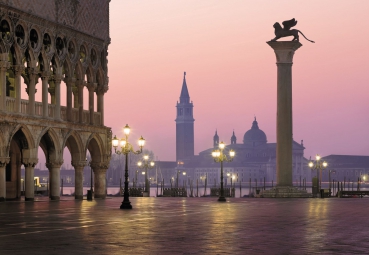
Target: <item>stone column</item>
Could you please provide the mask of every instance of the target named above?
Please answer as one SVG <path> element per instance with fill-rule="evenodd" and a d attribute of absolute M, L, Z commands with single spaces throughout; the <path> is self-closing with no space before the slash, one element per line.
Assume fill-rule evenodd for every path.
<path fill-rule="evenodd" d="M 0 54 L 1 55 L 0 66 L 0 107 L 0 111 L 6 111 L 6 72 L 9 67 L 9 63 L 7 59 L 4 55 L 7 55 L 5 54 Z"/>
<path fill-rule="evenodd" d="M 292 186 L 292 133 L 292 76 L 292 69 L 293 57 L 296 50 L 302 46 L 302 44 L 296 41 L 282 41 L 278 42 L 267 42 L 274 50 L 276 55 L 277 63 L 277 149 L 276 153 L 277 181 L 277 186 Z"/>
<path fill-rule="evenodd" d="M 83 123 L 83 91 L 85 84 L 85 82 L 81 81 L 79 81 L 77 85 L 78 89 L 78 96 L 79 112 L 79 123 Z"/>
<path fill-rule="evenodd" d="M 55 93 L 55 111 L 54 116 L 55 120 L 59 120 L 61 119 L 60 114 L 61 110 L 61 106 L 60 99 L 61 99 L 60 90 L 61 78 L 60 76 L 56 76 L 54 77 Z"/>
<path fill-rule="evenodd" d="M 24 70 L 24 66 L 20 65 L 13 67 L 13 71 L 15 75 L 15 88 L 16 92 L 15 107 L 15 112 L 17 113 L 21 113 L 21 74 Z"/>
<path fill-rule="evenodd" d="M 69 78 L 65 80 L 67 89 L 67 98 L 66 96 L 67 102 L 67 111 L 66 113 L 67 117 L 67 121 L 73 121 L 72 116 L 72 87 L 74 86 L 76 79 L 74 78 Z"/>
<path fill-rule="evenodd" d="M 104 86 L 102 87 L 98 87 L 97 91 L 96 89 L 97 99 L 97 110 L 100 114 L 101 120 L 100 118 L 100 123 L 103 127 L 104 125 L 104 95 L 107 91 L 108 90 L 108 86 Z"/>
<path fill-rule="evenodd" d="M 25 167 L 25 201 L 34 201 L 34 168 L 37 163 L 38 163 L 38 159 L 24 159 L 24 161 L 23 163 Z"/>
<path fill-rule="evenodd" d="M 60 168 L 63 163 L 61 160 L 60 162 L 56 162 L 46 163 L 46 167 L 49 169 L 49 173 L 50 179 L 49 177 L 50 183 L 50 199 L 53 200 L 60 200 Z"/>
<path fill-rule="evenodd" d="M 29 97 L 28 108 L 28 114 L 32 116 L 35 115 L 35 93 L 37 92 L 36 87 L 36 82 L 37 76 L 38 74 L 36 69 L 34 68 L 28 68 L 26 69 L 29 81 L 28 82 L 26 91 Z"/>
<path fill-rule="evenodd" d="M 75 199 L 83 199 L 83 172 L 84 168 L 86 165 L 86 161 L 82 161 L 76 163 L 72 162 L 72 166 L 74 167 L 75 171 Z"/>
<path fill-rule="evenodd" d="M 44 72 L 41 76 L 42 82 L 42 110 L 43 108 L 42 114 L 44 118 L 48 118 L 48 88 L 49 74 L 48 72 Z"/>
<path fill-rule="evenodd" d="M 73 108 L 78 109 L 79 109 L 78 96 L 78 87 L 76 86 L 75 85 L 72 89 L 73 94 L 74 98 L 73 103 Z"/>
<path fill-rule="evenodd" d="M 91 166 L 93 170 L 94 174 L 94 197 L 97 198 L 101 198 L 105 199 L 106 197 L 106 172 L 108 168 L 109 167 L 102 164 L 91 163 Z"/>
<path fill-rule="evenodd" d="M 9 158 L 0 158 L 0 202 L 5 201 L 6 197 L 6 169 L 5 171 L 6 164 L 10 163 L 9 162 Z"/>
<path fill-rule="evenodd" d="M 89 110 L 90 122 L 89 120 L 90 125 L 93 125 L 94 123 L 94 93 L 96 89 L 97 85 L 96 83 L 88 83 L 87 86 L 89 93 Z"/>

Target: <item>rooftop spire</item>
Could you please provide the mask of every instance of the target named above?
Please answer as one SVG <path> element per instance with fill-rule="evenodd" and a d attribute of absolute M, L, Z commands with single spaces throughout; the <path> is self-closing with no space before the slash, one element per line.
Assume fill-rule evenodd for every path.
<path fill-rule="evenodd" d="M 184 72 L 183 83 L 181 92 L 180 97 L 180 102 L 189 103 L 189 100 L 190 98 L 186 82 L 186 72 Z"/>

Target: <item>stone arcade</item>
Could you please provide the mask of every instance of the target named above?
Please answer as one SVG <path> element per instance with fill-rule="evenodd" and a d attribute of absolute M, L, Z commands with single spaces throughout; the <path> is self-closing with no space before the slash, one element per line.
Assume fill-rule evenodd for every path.
<path fill-rule="evenodd" d="M 50 188 L 50 198 L 58 201 L 60 194 L 60 168 L 63 163 L 63 151 L 66 146 L 70 151 L 75 174 L 75 199 L 83 199 L 83 169 L 86 164 L 86 151 L 91 153 L 91 167 L 94 172 L 94 189 L 96 198 L 105 198 L 106 192 L 105 174 L 111 157 L 111 129 L 104 126 L 104 95 L 108 89 L 107 50 L 110 42 L 109 33 L 109 0 L 50 0 L 41 2 L 36 0 L 18 1 L 0 0 L 0 173 L 0 200 L 21 199 L 21 165 L 25 166 L 25 200 L 30 201 L 34 200 L 34 168 L 38 161 L 38 151 L 39 145 L 45 154 L 46 165 L 49 170 Z M 85 86 L 88 90 L 88 110 L 83 110 L 84 92 Z M 21 99 L 22 78 L 26 84 L 27 100 Z M 42 102 L 35 102 L 35 95 L 38 90 L 42 95 Z M 66 86 L 66 95 L 61 95 L 61 86 Z M 66 98 L 66 106 L 61 106 L 61 98 Z M 97 98 L 97 110 L 95 106 L 95 98 Z"/>

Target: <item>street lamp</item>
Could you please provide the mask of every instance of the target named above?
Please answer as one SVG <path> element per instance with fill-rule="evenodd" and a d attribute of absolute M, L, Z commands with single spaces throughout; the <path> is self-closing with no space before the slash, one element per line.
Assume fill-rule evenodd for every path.
<path fill-rule="evenodd" d="M 119 141 L 115 135 L 113 139 L 112 144 L 113 146 L 116 154 L 121 155 L 119 154 L 124 154 L 125 156 L 125 181 L 124 194 L 124 198 L 122 203 L 120 207 L 120 209 L 132 209 L 132 206 L 129 200 L 128 181 L 128 154 L 131 152 L 135 154 L 139 154 L 142 153 L 142 149 L 145 143 L 145 139 L 141 136 L 138 142 L 140 149 L 136 151 L 134 150 L 132 145 L 128 142 L 128 137 L 130 133 L 130 128 L 128 124 L 124 127 L 124 131 L 125 137 L 120 140 Z M 117 151 L 118 145 L 120 145 L 121 149 Z"/>
<path fill-rule="evenodd" d="M 321 156 L 317 154 L 316 156 L 315 165 L 313 161 L 310 161 L 308 165 L 312 170 L 316 170 L 317 172 L 317 177 L 318 193 L 320 190 L 321 186 L 322 170 L 326 168 L 328 165 L 328 163 L 324 161 L 323 163 L 321 160 Z"/>
<path fill-rule="evenodd" d="M 144 155 L 143 158 L 143 160 L 138 162 L 137 164 L 139 168 L 144 169 L 146 170 L 142 173 L 145 175 L 145 180 L 144 197 L 149 196 L 149 188 L 148 175 L 147 170 L 153 168 L 155 164 L 154 161 L 149 162 L 149 157 L 148 155 Z"/>
<path fill-rule="evenodd" d="M 219 145 L 219 149 L 213 150 L 212 153 L 212 157 L 213 157 L 215 162 L 219 163 L 220 161 L 221 167 L 221 180 L 220 185 L 221 183 L 220 191 L 220 195 L 218 199 L 218 201 L 224 202 L 225 201 L 226 201 L 224 194 L 223 183 L 223 163 L 224 161 L 229 162 L 231 162 L 233 159 L 235 155 L 235 151 L 234 150 L 230 150 L 229 153 L 229 160 L 227 157 L 223 152 L 223 151 L 225 148 L 225 144 L 224 142 L 220 142 Z"/>

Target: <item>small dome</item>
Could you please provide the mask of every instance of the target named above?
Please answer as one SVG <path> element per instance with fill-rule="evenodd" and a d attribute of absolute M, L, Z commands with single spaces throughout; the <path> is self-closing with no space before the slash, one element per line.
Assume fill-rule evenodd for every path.
<path fill-rule="evenodd" d="M 258 122 L 256 120 L 256 116 L 255 119 L 252 124 L 252 128 L 245 133 L 243 141 L 244 144 L 249 144 L 253 146 L 255 146 L 268 143 L 267 142 L 267 139 L 265 133 L 261 130 L 260 130 L 258 126 Z"/>

